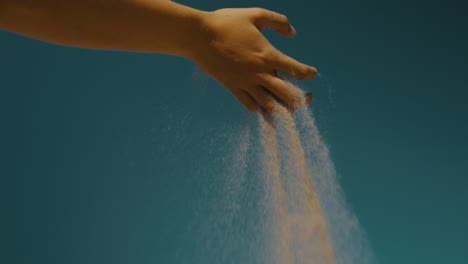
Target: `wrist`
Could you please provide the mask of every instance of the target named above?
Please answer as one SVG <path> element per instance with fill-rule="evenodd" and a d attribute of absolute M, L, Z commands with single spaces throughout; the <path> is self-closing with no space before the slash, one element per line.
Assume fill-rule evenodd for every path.
<path fill-rule="evenodd" d="M 210 12 L 192 9 L 187 17 L 186 22 L 187 27 L 182 39 L 180 43 L 180 53 L 179 55 L 191 60 L 195 60 L 195 59 L 199 54 L 203 47 L 207 45 L 209 41 L 209 36 L 207 26 L 208 19 Z"/>

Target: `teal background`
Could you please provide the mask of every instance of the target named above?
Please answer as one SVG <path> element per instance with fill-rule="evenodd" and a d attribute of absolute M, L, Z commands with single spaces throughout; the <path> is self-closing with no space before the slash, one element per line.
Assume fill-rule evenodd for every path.
<path fill-rule="evenodd" d="M 203 191 L 220 170 L 219 158 L 226 150 L 221 134 L 226 126 L 245 124 L 248 114 L 227 91 L 205 76 L 190 61 L 169 56 L 75 49 L 53 45 L 0 31 L 0 209 L 0 263 L 206 263 L 196 251 L 200 231 L 195 228 L 203 218 L 203 203 L 214 203 L 219 198 Z M 271 32 L 266 33 L 273 44 L 286 53 L 319 69 L 322 76 L 313 81 L 300 83 L 303 88 L 316 94 L 312 107 L 324 137 L 329 144 L 347 199 L 363 226 L 380 263 L 420 264 L 465 263 L 468 258 L 467 162 L 468 132 L 467 78 L 468 44 L 466 6 L 456 1 L 313 1 L 185 1 L 184 4 L 206 10 L 228 7 L 260 6 L 286 14 L 299 33 L 294 40 L 285 39 Z"/>

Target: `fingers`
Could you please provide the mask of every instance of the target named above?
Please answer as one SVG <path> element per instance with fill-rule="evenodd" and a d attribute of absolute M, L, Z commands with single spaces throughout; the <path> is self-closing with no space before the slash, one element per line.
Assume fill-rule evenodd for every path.
<path fill-rule="evenodd" d="M 296 34 L 296 30 L 290 24 L 286 16 L 275 12 L 264 9 L 259 8 L 255 8 L 254 11 L 255 12 L 254 21 L 255 26 L 260 29 L 267 28 L 272 29 L 276 31 L 282 35 L 288 37 L 294 37 Z"/>
<path fill-rule="evenodd" d="M 255 112 L 259 111 L 259 108 L 257 104 L 253 98 L 246 92 L 242 90 L 238 89 L 234 90 L 232 92 L 241 103 L 251 112 Z"/>
<path fill-rule="evenodd" d="M 265 111 L 269 113 L 272 113 L 275 107 L 276 102 L 272 94 L 262 87 L 261 86 L 257 86 L 252 89 L 249 90 L 249 93 L 260 107 Z"/>
<path fill-rule="evenodd" d="M 317 69 L 302 63 L 278 51 L 276 51 L 274 56 L 270 57 L 271 63 L 275 68 L 275 69 L 293 78 L 301 80 L 312 79 L 317 75 Z M 256 27 L 260 29 L 267 28 L 273 29 L 285 36 L 292 37 L 296 35 L 296 31 L 290 24 L 286 16 L 269 10 L 258 8 L 254 8 L 255 15 L 254 18 L 254 23 Z"/>
<path fill-rule="evenodd" d="M 264 112 L 269 113 L 273 113 L 277 103 L 284 106 L 294 112 L 296 110 L 300 107 L 305 106 L 310 104 L 313 98 L 312 93 L 303 94 L 302 91 L 299 95 L 297 92 L 294 96 L 286 95 L 289 98 L 295 97 L 297 101 L 298 96 L 302 96 L 304 97 L 292 104 L 288 104 L 281 99 L 277 99 L 275 95 L 270 92 L 265 88 L 261 86 L 257 86 L 247 92 L 243 90 L 238 89 L 231 91 L 237 98 L 249 111 L 254 112 L 262 113 Z"/>
<path fill-rule="evenodd" d="M 277 50 L 276 55 L 270 57 L 269 63 L 278 71 L 283 73 L 288 76 L 300 80 L 310 80 L 314 78 L 317 74 L 317 68 L 301 63 L 294 59 L 284 54 Z"/>
<path fill-rule="evenodd" d="M 311 101 L 312 103 L 313 98 L 314 98 L 312 93 L 306 93 L 306 104 L 309 105 L 310 105 Z"/>
<path fill-rule="evenodd" d="M 294 89 L 286 82 L 280 78 L 270 75 L 261 78 L 260 83 L 266 89 L 279 99 L 283 103 L 288 106 L 293 106 L 299 103 L 304 101 L 303 92 L 298 89 Z"/>

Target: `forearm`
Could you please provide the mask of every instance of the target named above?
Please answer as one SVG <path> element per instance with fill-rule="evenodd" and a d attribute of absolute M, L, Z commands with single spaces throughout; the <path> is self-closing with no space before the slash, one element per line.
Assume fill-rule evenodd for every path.
<path fill-rule="evenodd" d="M 184 56 L 188 56 L 191 41 L 195 39 L 201 28 L 201 22 L 205 13 L 167 0 L 0 0 L 0 28 L 20 34 L 50 42 L 70 46 L 90 48 L 162 53 Z"/>

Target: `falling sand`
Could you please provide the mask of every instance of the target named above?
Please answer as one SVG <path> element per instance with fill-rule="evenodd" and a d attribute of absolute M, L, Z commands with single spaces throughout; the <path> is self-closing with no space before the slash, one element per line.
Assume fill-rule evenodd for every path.
<path fill-rule="evenodd" d="M 326 145 L 321 138 L 312 114 L 307 107 L 302 107 L 293 113 L 280 104 L 275 104 L 273 112 L 258 115 L 258 129 L 259 147 L 254 142 L 255 134 L 251 122 L 227 132 L 224 142 L 231 156 L 222 173 L 218 175 L 222 188 L 214 187 L 213 192 L 217 192 L 221 199 L 214 205 L 212 217 L 202 219 L 206 224 L 204 243 L 205 249 L 200 258 L 211 263 L 251 263 L 306 264 L 371 264 L 376 263 L 357 219 L 346 204 Z M 291 85 L 292 90 L 303 98 L 301 89 Z M 298 105 L 306 105 L 303 101 Z"/>
<path fill-rule="evenodd" d="M 269 187 L 268 198 L 274 209 L 272 213 L 275 220 L 271 223 L 270 231 L 276 234 L 273 249 L 277 263 L 309 263 L 313 264 L 360 263 L 371 263 L 371 255 L 362 234 L 357 221 L 345 206 L 336 179 L 332 163 L 328 154 L 328 150 L 321 140 L 311 114 L 306 107 L 299 109 L 295 118 L 294 114 L 282 105 L 277 103 L 271 114 L 264 113 L 259 116 L 260 136 L 262 141 L 264 176 L 265 185 Z M 299 89 L 291 85 L 292 89 L 298 94 L 303 94 Z M 301 134 L 296 126 L 297 122 L 301 127 Z M 304 105 L 304 101 L 298 103 Z"/>
<path fill-rule="evenodd" d="M 276 253 L 282 252 L 278 256 L 282 263 L 313 263 L 335 264 L 336 262 L 325 218 L 319 203 L 319 198 L 311 178 L 293 116 L 287 109 L 280 104 L 276 104 L 272 115 L 264 114 L 259 119 L 265 156 L 264 161 L 270 175 L 266 175 L 272 183 L 272 203 L 276 204 L 278 221 L 277 225 L 280 235 L 279 248 Z M 282 179 L 280 165 L 279 146 L 276 133 L 276 128 L 283 134 L 278 136 L 285 140 L 285 149 L 288 153 L 284 163 L 285 168 L 283 175 L 288 179 Z M 283 181 L 290 185 L 290 189 L 294 189 L 295 193 L 286 197 Z M 292 199 L 289 208 L 285 198 Z"/>

